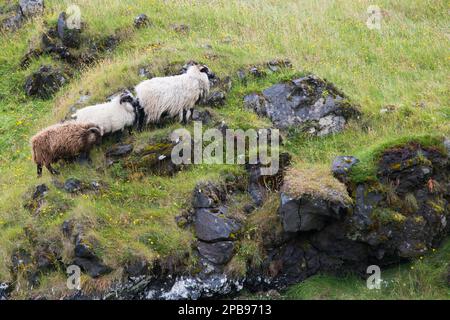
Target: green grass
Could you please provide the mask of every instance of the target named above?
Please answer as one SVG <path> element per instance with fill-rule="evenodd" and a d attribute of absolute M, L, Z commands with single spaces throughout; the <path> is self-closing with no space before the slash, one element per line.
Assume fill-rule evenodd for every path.
<path fill-rule="evenodd" d="M 120 1 L 92 0 L 65 1 L 47 0 L 44 16 L 29 22 L 16 33 L 0 35 L 0 192 L 0 280 L 10 280 L 10 254 L 16 248 L 28 245 L 24 235 L 24 226 L 36 229 L 40 241 L 60 235 L 60 225 L 65 219 L 78 218 L 93 229 L 90 234 L 96 241 L 99 255 L 110 265 L 119 269 L 130 257 L 141 256 L 151 261 L 161 256 L 177 255 L 190 246 L 192 234 L 177 227 L 174 218 L 189 202 L 191 190 L 198 180 L 218 180 L 224 171 L 241 172 L 240 168 L 225 166 L 197 166 L 171 177 L 148 176 L 126 182 L 116 179 L 117 172 L 100 170 L 108 143 L 93 152 L 93 167 L 73 165 L 62 166 L 60 180 L 74 177 L 87 181 L 95 179 L 105 182 L 110 188 L 100 195 L 72 196 L 57 191 L 47 173 L 40 179 L 35 178 L 35 168 L 30 158 L 29 139 L 36 131 L 63 118 L 82 93 L 91 93 L 90 103 L 104 101 L 105 97 L 123 87 L 132 86 L 140 81 L 137 72 L 139 66 L 150 64 L 158 75 L 169 62 L 195 59 L 205 63 L 220 76 L 231 75 L 235 81 L 235 71 L 243 66 L 279 58 L 289 58 L 294 66 L 293 71 L 287 71 L 243 84 L 236 81 L 224 107 L 215 110 L 218 120 L 225 120 L 231 128 L 265 127 L 270 123 L 243 108 L 242 97 L 247 93 L 261 90 L 275 82 L 308 72 L 312 72 L 332 82 L 362 107 L 363 119 L 350 123 L 345 132 L 324 138 L 314 138 L 295 133 L 286 141 L 285 148 L 292 153 L 298 166 L 329 166 L 334 155 L 357 154 L 365 165 L 363 180 L 373 167 L 375 149 L 397 140 L 450 134 L 450 96 L 447 81 L 450 63 L 447 36 L 448 22 L 446 1 L 401 1 L 387 0 L 376 3 L 387 12 L 380 31 L 369 30 L 365 25 L 367 8 L 371 1 L 256 1 L 199 1 L 194 5 L 189 1 Z M 35 60 L 25 69 L 19 69 L 20 59 L 31 46 L 38 44 L 46 23 L 54 23 L 59 13 L 72 3 L 78 4 L 86 27 L 82 35 L 89 37 L 99 37 L 122 32 L 124 39 L 114 52 L 106 54 L 94 65 L 75 71 L 74 77 L 50 100 L 31 99 L 24 94 L 23 86 L 26 77 L 41 64 L 62 64 L 44 56 Z M 23 206 L 23 196 L 29 188 L 40 183 L 46 183 L 50 188 L 48 209 L 41 216 L 32 216 Z M 152 137 L 162 137 L 178 126 L 174 124 L 167 128 L 152 130 L 134 136 L 135 143 L 143 143 Z M 152 27 L 136 30 L 132 28 L 133 17 L 145 12 L 153 22 Z M 61 275 L 57 272 L 43 279 L 40 290 L 44 291 L 54 285 Z M 191 29 L 187 36 L 176 33 L 168 25 L 186 23 Z M 384 105 L 397 105 L 396 112 L 382 115 L 379 111 Z M 420 298 L 426 294 L 411 290 L 411 298 Z M 252 249 L 251 243 L 241 247 L 244 253 Z M 342 290 L 351 289 L 342 281 Z M 212 49 L 203 48 L 203 44 L 210 44 Z M 357 283 L 357 279 L 350 279 L 349 283 Z M 68 209 L 57 210 L 65 204 Z M 448 246 L 440 251 L 450 252 Z M 398 278 L 405 274 L 401 269 Z M 426 108 L 416 107 L 422 103 Z"/>

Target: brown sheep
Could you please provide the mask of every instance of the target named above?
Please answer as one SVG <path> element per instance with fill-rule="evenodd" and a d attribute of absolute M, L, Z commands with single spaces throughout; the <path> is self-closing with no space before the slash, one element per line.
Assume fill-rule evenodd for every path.
<path fill-rule="evenodd" d="M 95 144 L 99 143 L 101 139 L 101 131 L 99 127 L 91 123 L 84 123 L 67 122 L 53 125 L 44 129 L 31 138 L 31 142 L 33 159 L 37 166 L 37 174 L 39 178 L 42 174 L 42 168 L 43 164 L 51 174 L 59 174 L 56 170 L 52 168 L 51 164 L 63 159 L 69 159 L 83 153 L 87 155 Z"/>

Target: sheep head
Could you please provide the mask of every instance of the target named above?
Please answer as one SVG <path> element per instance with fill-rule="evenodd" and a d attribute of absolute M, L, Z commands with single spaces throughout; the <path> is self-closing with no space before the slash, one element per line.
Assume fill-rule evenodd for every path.
<path fill-rule="evenodd" d="M 103 134 L 103 129 L 97 126 L 90 126 L 86 131 L 86 141 L 88 145 L 93 145 L 102 143 L 101 142 L 101 138 Z"/>
<path fill-rule="evenodd" d="M 182 69 L 182 73 L 186 73 L 191 68 L 195 68 L 200 72 L 201 72 L 205 73 L 208 77 L 208 79 L 212 79 L 216 77 L 214 73 L 211 71 L 207 65 L 201 64 L 195 61 L 189 61 L 184 65 Z"/>

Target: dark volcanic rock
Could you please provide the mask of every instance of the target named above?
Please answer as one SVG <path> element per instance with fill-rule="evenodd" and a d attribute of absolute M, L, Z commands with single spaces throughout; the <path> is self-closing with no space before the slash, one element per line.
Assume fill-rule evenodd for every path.
<path fill-rule="evenodd" d="M 264 71 L 261 71 L 258 67 L 254 66 L 255 67 L 250 67 L 249 70 L 249 74 L 255 77 L 260 78 L 258 77 L 263 77 L 265 75 Z"/>
<path fill-rule="evenodd" d="M 247 164 L 246 169 L 249 175 L 248 188 L 248 192 L 250 195 L 256 206 L 261 206 L 265 200 L 268 192 L 273 192 L 278 191 L 281 186 L 283 182 L 285 171 L 290 164 L 291 158 L 290 154 L 286 153 L 281 153 L 279 156 L 279 168 L 278 172 L 274 175 L 262 175 L 261 170 L 262 166 L 261 163 L 254 164 Z"/>
<path fill-rule="evenodd" d="M 103 275 L 110 273 L 112 270 L 111 268 L 105 265 L 97 258 L 83 258 L 77 257 L 73 260 L 73 264 L 78 266 L 85 272 L 90 276 L 93 278 L 97 278 Z"/>
<path fill-rule="evenodd" d="M 141 14 L 136 17 L 135 16 L 134 22 L 134 26 L 137 28 L 139 28 L 151 25 L 151 23 L 147 15 L 145 14 Z"/>
<path fill-rule="evenodd" d="M 192 203 L 194 208 L 214 208 L 220 206 L 221 203 L 226 200 L 226 190 L 221 186 L 219 186 L 210 182 L 200 183 L 195 187 L 193 194 L 193 198 Z"/>
<path fill-rule="evenodd" d="M 265 99 L 258 94 L 256 93 L 251 93 L 253 94 L 246 95 L 244 98 L 244 103 L 245 107 L 254 111 L 260 116 L 264 116 L 267 114 L 266 107 L 266 103 Z"/>
<path fill-rule="evenodd" d="M 298 199 L 294 199 L 283 193 L 281 193 L 281 202 L 279 211 L 282 221 L 284 232 L 292 232 L 316 230 L 320 230 L 328 223 L 334 220 L 338 220 L 344 216 L 348 208 L 347 204 L 339 203 L 335 203 L 322 199 L 317 199 L 304 196 Z"/>
<path fill-rule="evenodd" d="M 43 99 L 47 99 L 51 97 L 54 93 L 58 91 L 60 87 L 66 83 L 66 79 L 64 75 L 61 71 L 50 66 L 41 66 L 38 70 L 28 77 L 25 83 L 25 91 L 28 96 L 35 96 L 39 97 Z"/>
<path fill-rule="evenodd" d="M 284 68 L 292 68 L 292 64 L 290 60 L 286 59 L 276 59 L 269 61 L 267 64 L 268 69 L 273 72 L 277 72 Z"/>
<path fill-rule="evenodd" d="M 39 214 L 41 208 L 45 201 L 45 197 L 49 190 L 46 184 L 40 184 L 30 190 L 24 197 L 25 202 L 24 203 L 24 208 L 25 208 L 30 211 L 33 215 L 35 215 Z"/>
<path fill-rule="evenodd" d="M 21 27 L 26 19 L 37 15 L 42 13 L 44 9 L 44 5 L 43 0 L 20 0 L 18 5 L 8 5 L 8 3 L 4 6 L 0 7 L 0 14 L 7 17 L 0 21 L 0 30 L 11 31 L 15 31 Z"/>
<path fill-rule="evenodd" d="M 111 163 L 118 159 L 128 156 L 133 150 L 133 145 L 131 144 L 119 144 L 111 147 L 106 151 L 105 155 L 108 162 L 109 163 Z"/>
<path fill-rule="evenodd" d="M 200 110 L 194 109 L 194 110 L 192 113 L 192 120 L 195 121 L 200 121 L 204 124 L 208 124 L 211 123 L 213 116 L 210 111 L 206 109 L 204 110 Z"/>
<path fill-rule="evenodd" d="M 213 243 L 209 243 L 201 241 L 198 241 L 197 248 L 201 256 L 202 256 L 211 262 L 215 264 L 224 265 L 232 258 L 234 245 L 232 241 L 222 241 Z"/>
<path fill-rule="evenodd" d="M 351 181 L 347 181 L 353 200 L 353 207 L 347 204 L 335 203 L 323 198 L 313 198 L 305 195 L 295 198 L 283 194 L 279 209 L 282 234 L 276 225 L 265 234 L 263 243 L 267 254 L 259 270 L 252 270 L 250 274 L 260 274 L 264 281 L 248 277 L 245 286 L 252 290 L 278 288 L 301 281 L 314 274 L 321 272 L 345 273 L 349 271 L 364 274 L 368 265 L 386 266 L 423 255 L 432 248 L 436 248 L 443 239 L 450 234 L 450 227 L 448 223 L 450 216 L 448 197 L 450 189 L 446 182 L 450 176 L 449 157 L 438 148 L 424 147 L 414 143 L 385 150 L 381 155 L 378 163 L 377 180 L 353 186 Z"/>
<path fill-rule="evenodd" d="M 310 75 L 299 79 L 295 79 L 290 82 L 276 84 L 264 90 L 258 99 L 253 93 L 251 96 L 244 97 L 244 103 L 246 107 L 252 109 L 260 115 L 266 116 L 270 118 L 276 128 L 283 129 L 294 129 L 298 128 L 313 135 L 322 136 L 342 131 L 348 119 L 354 117 L 358 117 L 360 113 L 356 107 L 349 103 L 347 97 L 339 91 L 331 84 L 313 75 Z"/>
<path fill-rule="evenodd" d="M 11 31 L 15 31 L 21 27 L 23 23 L 23 19 L 22 15 L 18 14 L 11 16 L 4 19 L 0 22 L 0 30 Z"/>
<path fill-rule="evenodd" d="M 72 264 L 79 266 L 86 273 L 93 278 L 96 278 L 109 273 L 113 270 L 104 264 L 94 251 L 92 242 L 86 240 L 84 233 L 84 227 L 79 222 L 72 220 L 66 220 L 62 226 L 62 231 L 65 237 L 69 239 L 74 244 L 74 253 L 73 251 L 74 258 Z"/>
<path fill-rule="evenodd" d="M 219 90 L 211 92 L 211 93 L 207 98 L 204 104 L 212 107 L 221 106 L 225 104 L 226 96 L 226 94 L 222 91 Z"/>
<path fill-rule="evenodd" d="M 63 45 L 72 48 L 79 48 L 81 43 L 81 31 L 80 29 L 72 28 L 67 24 L 66 18 L 66 14 L 65 12 L 61 12 L 58 18 L 57 26 L 57 30 L 59 38 L 61 39 Z"/>
<path fill-rule="evenodd" d="M 356 158 L 352 156 L 336 156 L 333 161 L 331 170 L 333 174 L 333 176 L 337 178 L 340 181 L 345 183 L 347 181 L 347 177 L 350 170 L 353 166 L 359 162 L 360 161 Z"/>
<path fill-rule="evenodd" d="M 229 218 L 225 217 L 224 212 L 208 209 L 198 209 L 195 214 L 195 220 L 194 224 L 196 237 L 201 240 L 209 242 L 214 242 L 226 240 L 231 240 L 234 238 L 234 234 L 238 231 L 240 226 L 233 220 Z"/>
<path fill-rule="evenodd" d="M 104 183 L 95 180 L 90 182 L 82 181 L 76 178 L 69 178 L 63 183 L 57 180 L 53 180 L 53 184 L 58 188 L 68 193 L 73 194 L 77 194 L 93 192 L 96 193 L 107 187 Z"/>
<path fill-rule="evenodd" d="M 76 193 L 82 191 L 83 187 L 83 185 L 81 181 L 77 179 L 73 178 L 69 178 L 69 179 L 65 181 L 64 186 L 64 190 L 69 193 Z"/>
<path fill-rule="evenodd" d="M 31 268 L 32 263 L 33 263 L 31 254 L 27 251 L 21 248 L 15 250 L 11 256 L 11 267 L 13 274 L 17 274 L 20 271 L 26 271 Z"/>
<path fill-rule="evenodd" d="M 20 0 L 19 2 L 20 10 L 23 16 L 26 17 L 31 17 L 42 13 L 44 9 L 44 1 L 42 0 Z"/>
<path fill-rule="evenodd" d="M 183 24 L 171 24 L 170 26 L 172 30 L 173 30 L 178 33 L 183 34 L 185 35 L 189 33 L 190 29 L 191 28 L 187 25 Z"/>

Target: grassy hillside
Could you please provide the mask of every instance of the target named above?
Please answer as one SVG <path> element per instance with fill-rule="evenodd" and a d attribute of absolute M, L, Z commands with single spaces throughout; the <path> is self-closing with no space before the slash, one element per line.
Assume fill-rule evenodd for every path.
<path fill-rule="evenodd" d="M 38 216 L 32 216 L 23 206 L 23 195 L 33 186 L 42 183 L 52 186 L 50 175 L 45 171 L 43 178 L 37 180 L 28 141 L 36 131 L 63 118 L 81 95 L 87 92 L 92 96 L 88 103 L 100 102 L 120 88 L 132 86 L 142 80 L 137 72 L 140 66 L 150 65 L 158 74 L 168 63 L 191 60 L 202 61 L 220 76 L 230 75 L 236 80 L 235 72 L 240 67 L 277 58 L 289 58 L 298 72 L 309 71 L 329 80 L 360 105 L 364 116 L 361 123 L 350 123 L 345 132 L 323 138 L 310 138 L 300 135 L 289 138 L 285 147 L 294 157 L 294 166 L 328 168 L 334 156 L 344 154 L 363 155 L 368 147 L 381 144 L 403 136 L 434 134 L 450 135 L 450 94 L 448 84 L 450 65 L 448 50 L 448 1 L 380 1 L 376 2 L 384 11 L 381 30 L 369 30 L 366 25 L 366 10 L 372 1 L 274 1 L 270 0 L 222 1 L 177 1 L 129 0 L 119 1 L 89 0 L 65 1 L 47 0 L 44 15 L 28 22 L 18 32 L 0 34 L 0 198 L 0 281 L 10 281 L 10 255 L 16 248 L 29 246 L 25 230 L 32 229 L 40 240 L 59 237 L 62 221 L 76 217 L 89 227 L 89 235 L 97 244 L 98 255 L 117 271 L 101 280 L 83 280 L 98 286 L 119 277 L 123 264 L 137 255 L 150 261 L 169 255 L 179 257 L 193 240 L 192 234 L 177 227 L 174 218 L 189 203 L 191 191 L 199 180 L 217 180 L 222 172 L 243 170 L 233 166 L 195 166 L 172 177 L 147 176 L 139 179 L 117 180 L 117 173 L 112 170 L 97 170 L 104 162 L 103 155 L 110 142 L 93 152 L 93 165 L 89 167 L 73 164 L 60 167 L 59 181 L 72 177 L 82 180 L 101 180 L 110 187 L 104 193 L 95 195 L 72 196 L 50 187 L 50 202 Z M 41 64 L 53 62 L 46 56 L 33 60 L 28 68 L 19 68 L 20 60 L 30 47 L 38 44 L 47 24 L 54 24 L 60 12 L 73 2 L 79 6 L 85 26 L 84 34 L 94 37 L 121 32 L 124 39 L 113 52 L 107 53 L 95 64 L 76 71 L 73 78 L 50 100 L 30 99 L 23 91 L 24 79 Z M 290 70 L 259 80 L 254 80 L 244 86 L 235 80 L 225 106 L 214 111 L 233 128 L 260 127 L 269 123 L 243 108 L 242 97 L 249 92 L 263 89 L 273 82 L 291 76 Z M 288 298 L 377 298 L 363 290 L 357 279 L 350 278 L 342 282 L 333 278 L 316 277 L 288 291 Z M 448 298 L 448 289 L 429 289 L 427 283 L 441 283 L 440 275 L 434 272 L 419 275 L 406 267 L 391 273 L 401 284 L 404 278 L 413 283 L 404 290 L 385 288 L 387 296 L 394 298 Z M 47 292 L 51 286 L 58 292 L 65 290 L 64 271 L 50 273 L 34 291 Z M 148 130 L 129 138 L 138 143 L 167 134 L 181 125 L 174 124 L 165 128 Z M 148 28 L 136 29 L 132 27 L 134 17 L 141 13 L 147 14 L 153 24 Z M 191 28 L 188 34 L 176 33 L 170 24 L 186 24 Z M 436 259 L 425 259 L 421 264 L 431 271 Z M 387 105 L 395 105 L 393 113 L 381 114 L 380 110 Z M 446 244 L 439 256 L 448 261 L 449 248 Z M 22 296 L 27 292 L 19 290 L 15 295 Z M 325 282 L 331 289 L 321 288 Z"/>

